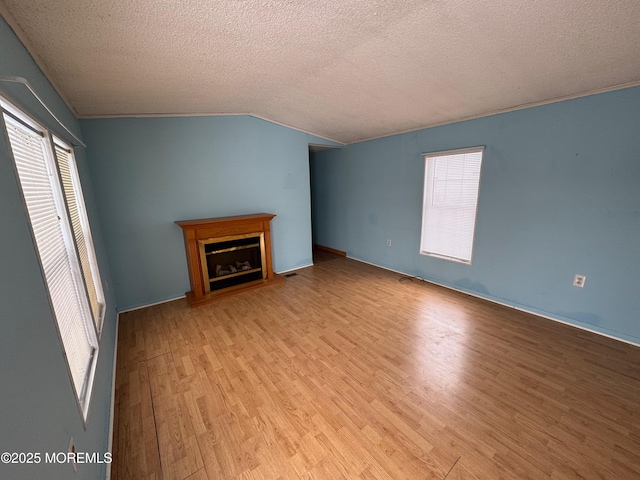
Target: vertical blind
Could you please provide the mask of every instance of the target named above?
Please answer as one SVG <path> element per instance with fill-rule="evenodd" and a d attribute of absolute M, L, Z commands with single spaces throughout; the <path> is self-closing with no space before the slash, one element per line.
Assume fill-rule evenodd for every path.
<path fill-rule="evenodd" d="M 79 189 L 79 182 L 71 151 L 56 142 L 54 147 L 64 195 L 69 214 L 72 231 L 75 240 L 82 273 L 86 286 L 96 329 L 101 330 L 102 309 L 103 305 L 102 293 L 99 287 L 99 283 L 94 277 L 97 273 L 97 267 L 93 258 L 93 252 L 91 248 L 90 236 L 88 234 L 88 221 L 80 203 L 78 199 L 82 199 L 82 195 Z"/>
<path fill-rule="evenodd" d="M 425 181 L 421 243 L 421 254 L 438 256 L 465 263 L 471 263 L 483 148 L 472 149 L 425 155 Z"/>
<path fill-rule="evenodd" d="M 83 413 L 86 417 L 89 386 L 98 345 L 96 333 L 91 317 L 91 312 L 72 239 L 60 190 L 57 174 L 53 160 L 48 136 L 24 124 L 5 112 L 3 116 L 9 140 L 43 272 L 74 387 Z"/>

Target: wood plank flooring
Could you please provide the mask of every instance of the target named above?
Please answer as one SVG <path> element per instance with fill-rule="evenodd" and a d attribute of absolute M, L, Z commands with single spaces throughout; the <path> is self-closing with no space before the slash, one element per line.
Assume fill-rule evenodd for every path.
<path fill-rule="evenodd" d="M 336 258 L 299 271 L 284 284 L 244 293 L 192 310 L 183 299 L 121 315 L 117 363 L 113 479 L 190 479 L 398 479 L 479 480 L 490 479 L 640 479 L 640 349 L 626 344 L 417 281 L 399 281 L 399 275 L 345 258 Z"/>

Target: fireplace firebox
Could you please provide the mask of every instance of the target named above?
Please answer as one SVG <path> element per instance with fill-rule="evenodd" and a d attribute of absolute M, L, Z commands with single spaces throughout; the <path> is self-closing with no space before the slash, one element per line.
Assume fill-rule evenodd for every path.
<path fill-rule="evenodd" d="M 206 303 L 233 293 L 284 281 L 283 278 L 273 273 L 271 255 L 270 222 L 275 215 L 271 214 L 254 214 L 242 216 L 180 221 L 175 222 L 183 229 L 191 289 L 187 294 L 188 301 L 194 306 Z"/>
<path fill-rule="evenodd" d="M 264 260 L 264 235 L 261 231 L 241 235 L 207 239 L 198 241 L 199 245 L 205 289 L 207 293 L 252 281 L 266 278 L 266 266 Z"/>

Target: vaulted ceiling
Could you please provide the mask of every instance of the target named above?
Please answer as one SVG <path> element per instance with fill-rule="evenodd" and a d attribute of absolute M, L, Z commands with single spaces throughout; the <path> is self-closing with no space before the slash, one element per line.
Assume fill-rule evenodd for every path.
<path fill-rule="evenodd" d="M 332 139 L 346 143 L 640 83 L 640 0 L 621 0 L 229 0 L 0 0 L 2 11 L 58 90 L 79 117 L 179 114 L 251 114 Z"/>

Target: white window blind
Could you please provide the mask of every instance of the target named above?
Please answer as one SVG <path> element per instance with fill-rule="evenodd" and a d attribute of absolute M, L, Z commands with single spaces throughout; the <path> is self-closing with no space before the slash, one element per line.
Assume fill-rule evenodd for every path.
<path fill-rule="evenodd" d="M 86 417 L 98 346 L 96 331 L 92 320 L 91 311 L 77 256 L 54 161 L 50 138 L 47 132 L 30 122 L 28 118 L 18 117 L 3 103 L 3 117 L 40 261 L 75 392 L 84 418 Z"/>
<path fill-rule="evenodd" d="M 63 191 L 71 223 L 72 232 L 75 239 L 79 260 L 89 299 L 96 329 L 101 332 L 104 309 L 104 299 L 99 276 L 88 220 L 84 207 L 83 196 L 72 150 L 58 139 L 54 139 L 55 153 Z"/>
<path fill-rule="evenodd" d="M 465 263 L 471 264 L 482 156 L 484 147 L 425 155 L 425 177 L 422 228 L 420 253 L 444 258 Z"/>

